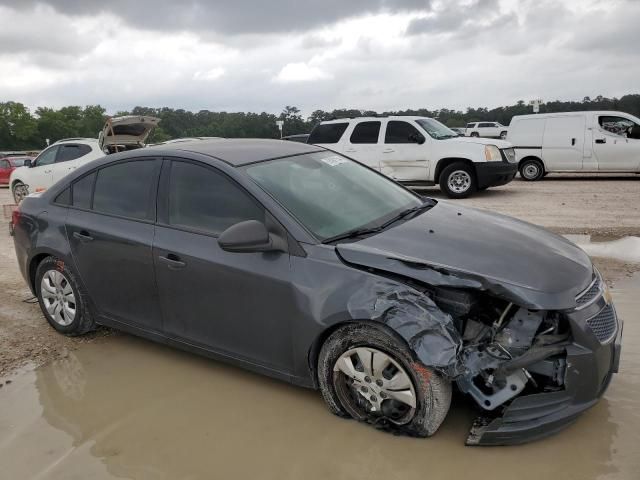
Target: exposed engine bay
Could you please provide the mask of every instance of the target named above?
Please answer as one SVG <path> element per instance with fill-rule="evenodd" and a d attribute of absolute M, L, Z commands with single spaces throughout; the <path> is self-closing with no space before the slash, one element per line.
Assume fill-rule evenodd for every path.
<path fill-rule="evenodd" d="M 462 336 L 462 346 L 459 353 L 459 360 L 462 368 L 455 379 L 460 390 L 472 396 L 479 406 L 488 411 L 494 410 L 526 390 L 531 393 L 557 391 L 563 388 L 566 363 L 565 347 L 570 336 L 569 328 L 559 313 L 529 310 L 504 301 L 497 300 L 483 293 L 453 289 L 437 288 L 429 292 L 437 305 L 453 317 L 455 326 Z"/>

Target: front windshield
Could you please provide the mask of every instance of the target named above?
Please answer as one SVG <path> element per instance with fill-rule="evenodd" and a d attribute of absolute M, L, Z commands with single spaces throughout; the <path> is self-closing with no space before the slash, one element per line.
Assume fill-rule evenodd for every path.
<path fill-rule="evenodd" d="M 457 138 L 458 136 L 455 132 L 436 120 L 429 118 L 422 118 L 416 120 L 416 124 L 417 123 L 433 138 L 438 140 L 442 139 L 453 138 Z"/>
<path fill-rule="evenodd" d="M 257 184 L 271 195 L 321 241 L 355 229 L 375 227 L 408 208 L 416 207 L 422 204 L 420 198 L 400 186 L 356 162 L 331 152 L 318 152 L 259 163 L 246 167 L 246 172 Z"/>

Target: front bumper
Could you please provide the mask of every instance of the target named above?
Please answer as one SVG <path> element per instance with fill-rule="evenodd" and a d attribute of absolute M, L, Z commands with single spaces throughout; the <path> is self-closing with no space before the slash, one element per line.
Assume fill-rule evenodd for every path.
<path fill-rule="evenodd" d="M 485 188 L 493 186 L 498 186 L 506 184 L 513 180 L 517 172 L 517 164 L 504 161 L 492 162 L 474 163 L 476 169 L 476 173 L 478 188 Z"/>
<path fill-rule="evenodd" d="M 472 428 L 466 443 L 470 445 L 507 445 L 524 443 L 542 438 L 555 433 L 573 422 L 581 413 L 595 404 L 605 392 L 614 373 L 617 373 L 620 359 L 623 322 L 616 317 L 616 333 L 613 338 L 601 344 L 585 320 L 595 316 L 608 306 L 604 297 L 600 298 L 587 308 L 572 312 L 566 315 L 570 323 L 574 340 L 567 348 L 565 380 L 564 390 L 553 392 L 533 394 L 515 398 L 509 406 L 505 408 L 501 417 L 492 419 L 478 419 Z"/>

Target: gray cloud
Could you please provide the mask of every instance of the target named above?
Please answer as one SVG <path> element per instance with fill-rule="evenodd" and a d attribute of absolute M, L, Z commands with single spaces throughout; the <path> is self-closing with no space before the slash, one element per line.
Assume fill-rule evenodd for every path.
<path fill-rule="evenodd" d="M 407 34 L 412 35 L 416 35 L 426 33 L 432 34 L 437 33 L 448 33 L 457 31 L 467 24 L 477 25 L 483 21 L 486 15 L 493 15 L 499 12 L 500 9 L 498 0 L 475 0 L 468 4 L 461 4 L 460 2 L 450 1 L 444 4 L 443 8 L 433 12 L 431 16 L 413 19 L 407 28 Z"/>
<path fill-rule="evenodd" d="M 303 2 L 296 0 L 216 0 L 212 1 L 200 0 L 166 0 L 162 1 L 148 0 L 0 0 L 0 5 L 5 5 L 15 9 L 25 9 L 44 4 L 49 5 L 59 12 L 71 16 L 85 16 L 100 13 L 109 13 L 121 18 L 131 25 L 141 28 L 156 30 L 183 30 L 201 32 L 212 32 L 230 35 L 258 33 L 300 32 L 320 26 L 334 23 L 340 20 L 368 14 L 384 12 L 395 13 L 399 12 L 428 10 L 432 0 L 318 0 Z"/>

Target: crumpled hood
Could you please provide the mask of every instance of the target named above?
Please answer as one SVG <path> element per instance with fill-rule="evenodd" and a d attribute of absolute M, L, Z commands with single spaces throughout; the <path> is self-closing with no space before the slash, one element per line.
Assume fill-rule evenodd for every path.
<path fill-rule="evenodd" d="M 441 201 L 434 207 L 415 218 L 360 241 L 340 244 L 336 247 L 338 254 L 348 263 L 398 274 L 431 284 L 484 290 L 521 306 L 533 309 L 558 310 L 576 307 L 575 296 L 588 286 L 593 276 L 592 262 L 582 250 L 566 239 L 534 225 L 501 215 L 472 208 L 462 207 Z"/>

